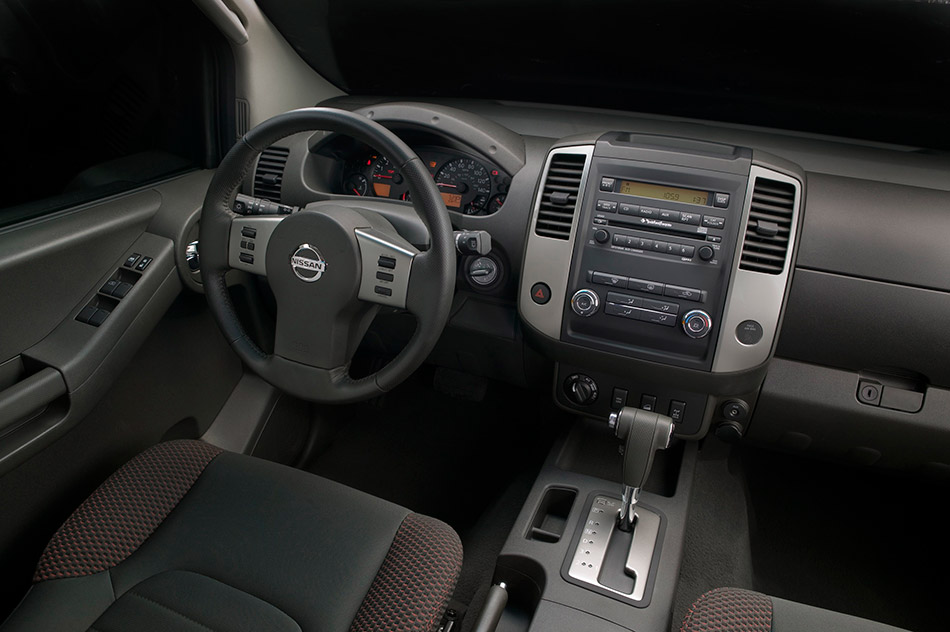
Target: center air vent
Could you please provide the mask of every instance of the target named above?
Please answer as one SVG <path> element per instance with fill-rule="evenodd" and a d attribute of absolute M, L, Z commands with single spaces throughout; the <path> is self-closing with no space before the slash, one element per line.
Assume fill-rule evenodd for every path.
<path fill-rule="evenodd" d="M 778 275 L 782 273 L 788 254 L 789 242 L 793 219 L 796 188 L 793 184 L 757 177 L 754 184 L 749 216 L 739 265 L 739 269 L 768 274 Z"/>
<path fill-rule="evenodd" d="M 535 230 L 536 235 L 564 240 L 569 239 L 574 215 L 577 205 L 582 178 L 587 158 L 586 154 L 557 153 L 552 156 L 546 180 L 543 186 Z"/>
<path fill-rule="evenodd" d="M 289 154 L 289 148 L 273 146 L 264 150 L 259 158 L 254 178 L 254 196 L 276 202 L 281 202 L 281 189 L 284 170 Z"/>

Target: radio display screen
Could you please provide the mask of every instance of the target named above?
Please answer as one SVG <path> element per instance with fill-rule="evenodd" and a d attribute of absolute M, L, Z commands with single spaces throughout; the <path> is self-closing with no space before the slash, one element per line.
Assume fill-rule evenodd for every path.
<path fill-rule="evenodd" d="M 619 193 L 628 195 L 632 195 L 654 199 L 702 205 L 708 205 L 710 193 L 703 191 L 659 185 L 640 182 L 621 180 L 620 184 Z"/>

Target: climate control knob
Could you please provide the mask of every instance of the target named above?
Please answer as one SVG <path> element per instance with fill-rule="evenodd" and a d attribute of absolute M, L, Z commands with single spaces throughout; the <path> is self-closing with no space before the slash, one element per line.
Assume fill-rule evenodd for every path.
<path fill-rule="evenodd" d="M 597 400 L 599 392 L 597 384 L 590 376 L 584 374 L 576 373 L 571 375 L 565 380 L 564 387 L 565 394 L 570 401 L 576 405 L 585 406 L 592 404 Z"/>
<path fill-rule="evenodd" d="M 571 300 L 571 307 L 576 314 L 583 317 L 589 317 L 596 313 L 599 307 L 599 298 L 597 294 L 591 290 L 587 289 L 581 289 L 574 294 Z"/>
<path fill-rule="evenodd" d="M 682 326 L 685 332 L 689 337 L 697 339 L 705 337 L 711 329 L 712 325 L 711 317 L 704 311 L 700 310 L 691 310 L 682 317 Z"/>

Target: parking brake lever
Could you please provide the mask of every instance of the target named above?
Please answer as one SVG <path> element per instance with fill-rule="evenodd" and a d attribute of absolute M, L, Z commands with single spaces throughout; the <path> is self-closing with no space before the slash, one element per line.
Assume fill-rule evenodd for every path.
<path fill-rule="evenodd" d="M 608 423 L 622 443 L 623 465 L 623 491 L 620 511 L 618 518 L 618 529 L 627 532 L 632 530 L 636 519 L 635 510 L 640 491 L 648 479 L 656 452 L 670 446 L 673 429 L 673 420 L 667 416 L 636 408 L 624 407 L 619 412 L 611 413 Z"/>

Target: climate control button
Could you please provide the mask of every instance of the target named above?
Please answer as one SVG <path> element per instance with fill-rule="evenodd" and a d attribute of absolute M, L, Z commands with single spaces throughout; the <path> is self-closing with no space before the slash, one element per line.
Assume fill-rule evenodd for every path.
<path fill-rule="evenodd" d="M 584 317 L 589 317 L 596 313 L 599 307 L 599 298 L 597 294 L 591 290 L 587 289 L 581 289 L 574 294 L 571 300 L 571 306 L 573 311 L 578 315 Z"/>
<path fill-rule="evenodd" d="M 704 311 L 700 310 L 693 310 L 686 313 L 682 319 L 682 326 L 685 332 L 689 337 L 697 339 L 705 337 L 711 329 L 712 325 L 711 317 Z"/>

